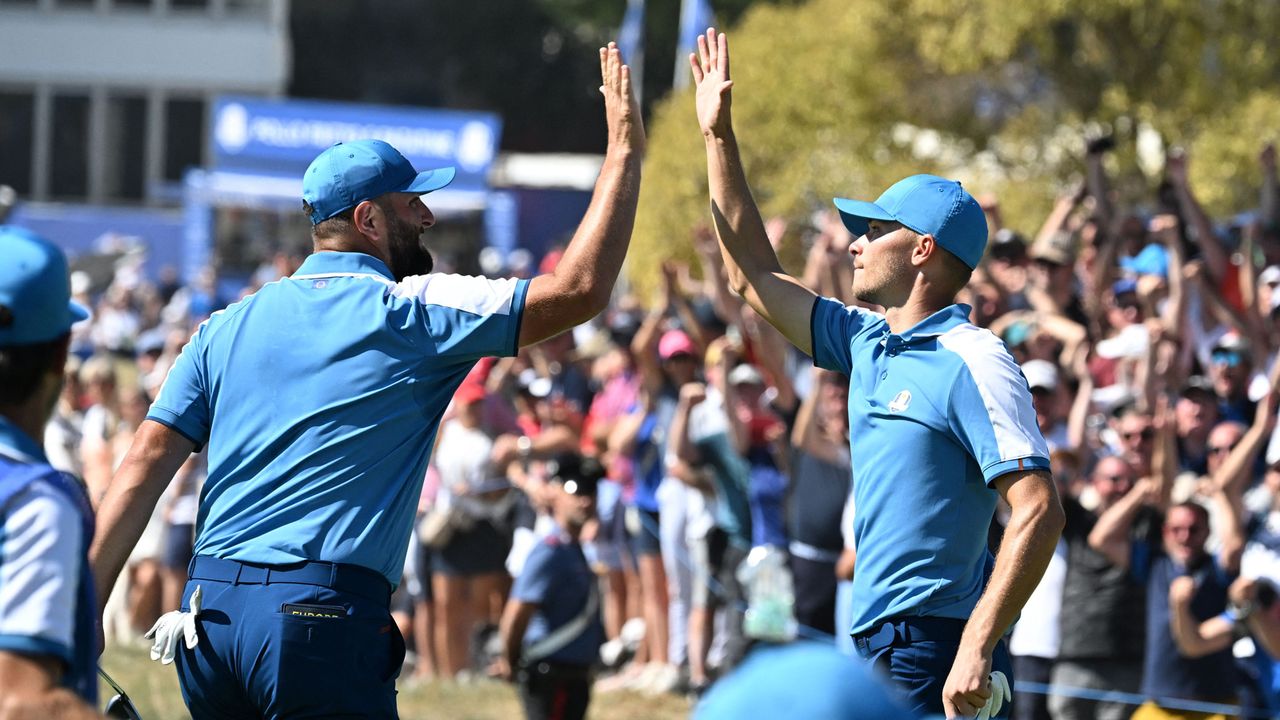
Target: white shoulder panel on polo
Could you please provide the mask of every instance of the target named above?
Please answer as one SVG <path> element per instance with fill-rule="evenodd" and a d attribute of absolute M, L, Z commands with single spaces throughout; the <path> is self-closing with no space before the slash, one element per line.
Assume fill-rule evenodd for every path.
<path fill-rule="evenodd" d="M 1002 458 L 1019 457 L 1033 455 L 1048 457 L 1048 451 L 1039 432 L 1030 432 L 1037 426 L 1028 388 L 1019 368 L 1000 338 L 988 330 L 964 323 L 939 336 L 938 342 L 944 348 L 956 354 L 967 369 L 975 384 L 982 399 Z"/>
<path fill-rule="evenodd" d="M 397 283 L 392 292 L 396 296 L 415 299 L 424 304 L 446 307 L 478 315 L 509 315 L 512 311 L 513 301 L 519 280 L 512 278 L 492 279 L 483 277 L 446 274 L 431 274 L 409 277 Z"/>

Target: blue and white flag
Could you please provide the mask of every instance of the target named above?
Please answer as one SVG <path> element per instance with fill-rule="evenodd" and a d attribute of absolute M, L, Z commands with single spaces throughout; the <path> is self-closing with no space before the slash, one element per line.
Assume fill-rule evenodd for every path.
<path fill-rule="evenodd" d="M 678 38 L 673 86 L 676 90 L 689 86 L 691 79 L 691 75 L 687 59 L 690 53 L 696 52 L 698 36 L 714 25 L 714 14 L 709 0 L 682 0 L 679 34 Z"/>
<path fill-rule="evenodd" d="M 642 100 L 644 52 L 644 36 L 645 4 L 644 0 L 627 0 L 627 7 L 619 30 L 617 43 L 623 60 L 631 69 L 631 82 L 638 101 Z"/>

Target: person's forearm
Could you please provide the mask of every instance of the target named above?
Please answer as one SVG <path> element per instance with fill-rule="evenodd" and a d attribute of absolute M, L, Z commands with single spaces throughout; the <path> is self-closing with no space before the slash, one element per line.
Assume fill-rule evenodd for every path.
<path fill-rule="evenodd" d="M 591 202 L 580 225 L 554 271 L 557 276 L 564 275 L 581 296 L 588 299 L 593 311 L 583 317 L 583 321 L 597 314 L 607 303 L 627 252 L 634 224 L 641 178 L 641 154 L 626 147 L 610 146 L 595 186 Z"/>
<path fill-rule="evenodd" d="M 1229 647 L 1231 638 L 1230 633 L 1209 638 L 1204 637 L 1200 630 L 1201 623 L 1192 615 L 1189 604 L 1170 602 L 1170 628 L 1180 655 L 1187 658 L 1198 658 Z"/>
<path fill-rule="evenodd" d="M 1273 227 L 1280 223 L 1280 180 L 1274 167 L 1264 167 L 1260 200 L 1260 215 L 1263 222 Z"/>
<path fill-rule="evenodd" d="M 146 526 L 160 496 L 192 450 L 194 444 L 167 428 L 151 421 L 145 421 L 109 487 L 97 512 L 97 527 L 90 551 L 90 560 L 93 568 L 99 611 L 105 607 L 116 579 Z"/>
<path fill-rule="evenodd" d="M 1086 450 L 1088 419 L 1092 405 L 1093 382 L 1091 378 L 1081 380 L 1068 417 L 1067 431 L 1068 435 L 1068 445 L 1083 454 Z"/>
<path fill-rule="evenodd" d="M 1255 608 L 1253 612 L 1249 615 L 1246 622 L 1251 635 L 1260 643 L 1270 658 L 1280 657 L 1280 622 L 1273 618 L 1268 609 L 1260 608 Z"/>
<path fill-rule="evenodd" d="M 1106 556 L 1114 564 L 1127 568 L 1128 561 L 1127 557 L 1130 545 L 1128 534 L 1134 519 L 1145 498 L 1145 493 L 1135 489 L 1119 500 L 1110 508 L 1101 514 L 1087 539 L 1090 547 Z"/>
<path fill-rule="evenodd" d="M 1222 464 L 1212 476 L 1213 484 L 1229 495 L 1243 492 L 1245 486 L 1253 477 L 1253 469 L 1258 454 L 1270 439 L 1270 431 L 1264 418 L 1258 417 L 1228 454 Z"/>
<path fill-rule="evenodd" d="M 1051 212 L 1047 217 L 1034 239 L 1035 243 L 1045 243 L 1056 233 L 1063 230 L 1069 217 L 1077 205 L 1076 196 L 1059 198 Z"/>
<path fill-rule="evenodd" d="M 1114 230 L 1113 226 L 1114 214 L 1111 204 L 1107 177 L 1103 163 L 1103 156 L 1098 153 L 1088 153 L 1085 158 L 1086 164 L 1086 183 L 1089 194 L 1093 196 L 1097 215 L 1100 221 L 1100 225 L 1109 235 Z"/>
<path fill-rule="evenodd" d="M 763 221 L 748 186 L 735 136 L 731 132 L 721 137 L 711 136 L 705 137 L 712 216 L 731 287 L 740 295 L 746 297 L 750 286 L 761 273 L 783 271 L 766 233 Z"/>
<path fill-rule="evenodd" d="M 1229 269 L 1229 260 L 1225 250 L 1220 243 L 1209 219 L 1193 193 L 1188 183 L 1174 183 L 1176 197 L 1182 214 L 1196 229 L 1198 244 L 1207 270 L 1213 283 L 1221 283 Z"/>
<path fill-rule="evenodd" d="M 509 668 L 513 673 L 519 665 L 523 640 L 528 623 L 528 617 L 519 604 L 514 600 L 509 602 L 501 618 L 499 631 L 503 656 Z"/>
<path fill-rule="evenodd" d="M 669 438 L 671 443 L 670 451 L 681 461 L 691 464 L 696 464 L 698 459 L 693 451 L 692 443 L 688 441 L 687 431 L 688 419 L 692 408 L 684 401 L 680 401 L 674 414 L 671 425 Z"/>
<path fill-rule="evenodd" d="M 1055 496 L 1050 495 L 1050 501 L 1015 508 L 1002 539 L 992 575 L 986 589 L 965 626 L 959 652 L 979 653 L 984 657 L 989 657 L 998 641 L 1011 626 L 1029 597 L 1039 583 L 1053 555 L 1064 524 L 1063 511 Z"/>

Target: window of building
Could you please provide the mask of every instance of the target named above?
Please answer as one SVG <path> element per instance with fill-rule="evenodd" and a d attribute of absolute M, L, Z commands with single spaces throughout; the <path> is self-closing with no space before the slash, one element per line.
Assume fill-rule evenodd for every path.
<path fill-rule="evenodd" d="M 50 193 L 54 197 L 83 199 L 87 193 L 88 183 L 89 115 L 90 103 L 88 95 L 60 94 L 53 98 L 53 124 L 51 154 Z"/>
<path fill-rule="evenodd" d="M 203 101 L 192 99 L 169 99 L 166 104 L 166 125 L 164 150 L 165 166 L 165 179 L 171 181 L 181 181 L 187 168 L 203 165 L 204 126 L 205 122 L 205 106 Z"/>
<path fill-rule="evenodd" d="M 145 192 L 145 167 L 147 122 L 145 98 L 140 96 L 115 96 L 108 99 L 105 152 L 106 156 L 105 193 L 107 199 L 142 200 Z"/>
<path fill-rule="evenodd" d="M 33 134 L 34 122 L 34 96 L 30 93 L 0 92 L 0 184 L 6 184 L 14 188 L 20 195 L 28 196 L 31 191 Z"/>

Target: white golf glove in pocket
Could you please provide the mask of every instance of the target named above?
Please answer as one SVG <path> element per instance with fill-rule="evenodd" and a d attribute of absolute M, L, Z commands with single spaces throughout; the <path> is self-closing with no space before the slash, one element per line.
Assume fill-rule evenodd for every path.
<path fill-rule="evenodd" d="M 1011 701 L 1011 688 L 1005 675 L 999 671 L 994 671 L 990 673 L 989 679 L 992 695 L 975 716 L 975 720 L 989 720 L 996 717 L 1005 704 Z"/>
<path fill-rule="evenodd" d="M 149 654 L 153 661 L 158 660 L 163 664 L 170 664 L 174 661 L 179 641 L 184 638 L 187 649 L 193 649 L 198 643 L 196 620 L 201 612 L 202 588 L 197 586 L 189 601 L 190 610 L 185 612 L 181 611 L 170 611 L 161 616 L 151 628 L 145 633 L 144 638 L 154 640 Z"/>

